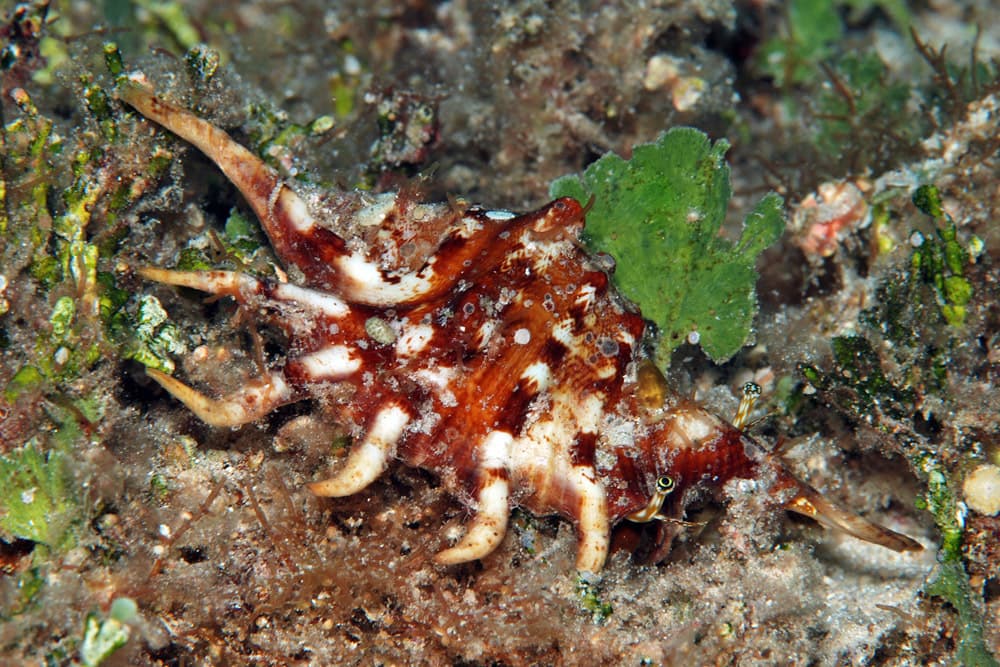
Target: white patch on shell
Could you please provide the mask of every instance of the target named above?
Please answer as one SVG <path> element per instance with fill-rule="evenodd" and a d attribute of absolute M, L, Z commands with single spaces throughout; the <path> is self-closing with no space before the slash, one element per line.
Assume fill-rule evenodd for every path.
<path fill-rule="evenodd" d="M 512 471 L 554 488 L 565 486 L 570 458 L 570 447 L 579 431 L 575 402 L 568 400 L 566 392 L 553 394 L 545 394 L 545 400 L 533 400 L 533 408 L 516 446 L 511 449 Z M 537 491 L 543 495 L 549 492 L 541 487 Z"/>
<path fill-rule="evenodd" d="M 282 204 L 288 217 L 296 231 L 300 233 L 304 233 L 312 231 L 316 225 L 314 220 L 309 210 L 304 201 L 289 189 L 286 191 L 294 196 L 282 196 L 282 189 L 287 186 L 279 185 L 275 196 L 283 199 Z"/>
<path fill-rule="evenodd" d="M 679 447 L 698 446 L 717 434 L 720 429 L 721 423 L 718 418 L 703 410 L 695 409 L 677 409 L 673 414 L 672 423 L 673 433 L 671 438 L 672 444 Z"/>
<path fill-rule="evenodd" d="M 593 305 L 596 295 L 596 287 L 589 283 L 582 286 L 577 292 L 575 300 L 575 304 L 581 307 L 586 311 L 589 311 Z"/>
<path fill-rule="evenodd" d="M 412 376 L 423 386 L 434 392 L 438 399 L 444 407 L 455 407 L 458 403 L 451 386 L 457 374 L 455 367 L 436 367 L 419 369 Z"/>
<path fill-rule="evenodd" d="M 573 323 L 572 319 L 563 319 L 556 323 L 552 330 L 552 338 L 572 350 L 576 347 L 577 342 L 572 333 Z"/>
<path fill-rule="evenodd" d="M 535 391 L 540 393 L 546 390 L 550 384 L 552 375 L 551 370 L 547 363 L 540 361 L 536 361 L 524 369 L 521 378 L 533 383 Z"/>
<path fill-rule="evenodd" d="M 518 446 L 512 449 L 515 469 L 524 471 L 537 470 L 545 471 L 546 476 L 554 480 L 562 476 L 564 472 L 564 464 L 556 449 L 557 443 L 567 443 L 572 441 L 573 434 L 566 421 L 555 416 L 550 413 L 540 416 L 530 426 L 524 436 L 518 439 Z"/>
<path fill-rule="evenodd" d="M 300 287 L 290 283 L 282 283 L 273 290 L 276 298 L 297 303 L 309 308 L 316 310 L 325 315 L 336 318 L 342 318 L 350 312 L 348 305 L 340 299 L 332 295 Z"/>
<path fill-rule="evenodd" d="M 605 397 L 603 393 L 599 392 L 595 392 L 587 396 L 582 402 L 578 403 L 575 409 L 576 421 L 578 427 L 581 432 L 588 433 L 596 433 L 599 429 L 604 413 L 604 403 Z M 566 398 L 568 403 L 570 398 Z"/>
<path fill-rule="evenodd" d="M 436 432 L 440 425 L 441 419 L 441 415 L 434 407 L 432 403 L 428 401 L 425 405 L 420 406 L 417 411 L 418 417 L 410 426 L 412 432 L 426 434 L 430 435 Z"/>
<path fill-rule="evenodd" d="M 571 247 L 566 242 L 540 241 L 533 239 L 529 231 L 525 230 L 518 235 L 515 247 L 520 246 L 519 248 L 507 254 L 501 266 L 501 271 L 510 271 L 518 262 L 523 260 L 529 263 L 530 270 L 539 275 L 543 275 L 548 272 L 550 266 L 571 251 Z"/>
<path fill-rule="evenodd" d="M 603 439 L 612 449 L 625 449 L 635 453 L 641 451 L 636 447 L 637 429 L 637 422 L 629 415 L 622 415 L 614 413 L 610 413 L 604 416 L 605 420 L 601 430 Z"/>
<path fill-rule="evenodd" d="M 403 431 L 410 419 L 408 412 L 398 405 L 390 405 L 380 411 L 377 415 L 366 440 L 382 444 L 395 444 L 402 436 Z"/>
<path fill-rule="evenodd" d="M 483 230 L 483 224 L 477 219 L 470 216 L 466 216 L 461 219 L 456 228 L 459 237 L 466 239 L 471 238 Z"/>
<path fill-rule="evenodd" d="M 342 345 L 334 345 L 302 357 L 300 361 L 313 380 L 336 379 L 345 377 L 355 372 L 361 368 L 362 360 L 354 355 L 351 349 Z"/>
<path fill-rule="evenodd" d="M 338 270 L 354 284 L 349 286 L 348 291 L 353 299 L 375 305 L 390 305 L 410 300 L 429 291 L 433 286 L 435 275 L 432 269 L 425 277 L 415 273 L 404 274 L 394 282 L 387 281 L 380 268 L 358 252 L 353 252 L 349 255 L 335 259 Z M 435 262 L 433 257 L 428 260 L 429 266 Z"/>
<path fill-rule="evenodd" d="M 477 350 L 482 351 L 487 347 L 495 334 L 498 326 L 498 321 L 490 319 L 484 322 L 479 328 L 476 333 L 474 345 Z"/>
<path fill-rule="evenodd" d="M 427 346 L 432 339 L 435 333 L 434 327 L 429 324 L 419 324 L 405 327 L 396 342 L 396 354 L 401 357 L 407 358 L 415 356 L 421 353 Z"/>
<path fill-rule="evenodd" d="M 480 468 L 490 470 L 496 470 L 507 469 L 510 464 L 510 452 L 513 436 L 505 431 L 495 430 L 489 433 L 485 439 L 480 450 L 481 459 Z"/>
<path fill-rule="evenodd" d="M 609 448 L 599 447 L 595 450 L 595 458 L 594 465 L 600 474 L 605 475 L 614 468 L 617 463 L 618 458 L 614 451 Z M 615 480 L 616 483 L 626 486 L 625 480 Z"/>
<path fill-rule="evenodd" d="M 513 339 L 514 343 L 521 345 L 525 345 L 530 342 L 531 338 L 531 333 L 529 329 L 525 328 L 519 328 L 514 332 Z"/>
<path fill-rule="evenodd" d="M 570 250 L 570 246 L 564 242 L 544 242 L 530 241 L 525 243 L 525 252 L 527 256 L 531 258 L 534 271 L 540 275 L 546 274 L 549 270 L 551 265 L 566 255 Z"/>

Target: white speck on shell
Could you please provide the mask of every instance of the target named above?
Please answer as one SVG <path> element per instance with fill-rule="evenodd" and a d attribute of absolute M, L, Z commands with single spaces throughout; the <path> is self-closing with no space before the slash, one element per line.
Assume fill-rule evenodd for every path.
<path fill-rule="evenodd" d="M 491 220 L 498 221 L 504 221 L 512 219 L 517 216 L 513 212 L 504 210 L 491 210 L 485 212 L 485 216 Z"/>

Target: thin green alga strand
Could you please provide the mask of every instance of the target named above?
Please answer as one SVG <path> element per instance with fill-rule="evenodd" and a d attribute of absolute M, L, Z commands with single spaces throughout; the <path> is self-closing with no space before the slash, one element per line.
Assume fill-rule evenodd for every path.
<path fill-rule="evenodd" d="M 920 278 L 934 287 L 941 314 L 950 326 L 960 328 L 964 326 L 968 312 L 968 305 L 973 297 L 973 285 L 965 276 L 965 267 L 969 264 L 971 256 L 969 250 L 959 241 L 956 223 L 944 209 L 939 189 L 932 185 L 922 185 L 916 189 L 913 195 L 913 202 L 916 207 L 935 221 L 937 238 L 928 236 L 920 246 L 914 250 L 911 260 L 912 271 Z"/>

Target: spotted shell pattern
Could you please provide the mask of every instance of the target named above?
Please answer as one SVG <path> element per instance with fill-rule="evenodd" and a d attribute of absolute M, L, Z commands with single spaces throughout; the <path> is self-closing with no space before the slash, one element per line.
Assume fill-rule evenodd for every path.
<path fill-rule="evenodd" d="M 439 564 L 455 564 L 483 558 L 503 540 L 511 507 L 522 507 L 537 515 L 557 514 L 573 522 L 579 535 L 576 568 L 597 573 L 605 564 L 612 526 L 624 520 L 660 520 L 663 554 L 691 499 L 735 476 L 754 476 L 763 465 L 777 472 L 773 492 L 784 491 L 784 505 L 896 550 L 920 548 L 917 543 L 835 507 L 795 478 L 739 429 L 691 403 L 655 391 L 662 382 L 641 348 L 645 320 L 610 287 L 608 275 L 579 244 L 585 210 L 573 199 L 559 199 L 528 214 L 418 203 L 405 193 L 374 196 L 348 192 L 331 195 L 324 208 L 337 220 L 315 220 L 310 206 L 261 161 L 214 126 L 154 95 L 135 79 L 121 85 L 120 97 L 144 116 L 168 128 L 206 153 L 242 192 L 260 220 L 279 258 L 301 285 L 226 271 L 139 270 L 148 279 L 235 298 L 244 308 L 265 315 L 285 331 L 289 342 L 284 363 L 224 398 L 212 399 L 152 368 L 147 372 L 209 425 L 234 426 L 257 420 L 281 405 L 313 397 L 334 402 L 354 441 L 348 458 L 331 478 L 308 485 L 319 496 L 344 497 L 365 489 L 394 459 L 437 473 L 445 488 L 472 511 L 464 538 L 434 556 Z M 332 229 L 353 225 L 359 232 L 351 243 Z"/>

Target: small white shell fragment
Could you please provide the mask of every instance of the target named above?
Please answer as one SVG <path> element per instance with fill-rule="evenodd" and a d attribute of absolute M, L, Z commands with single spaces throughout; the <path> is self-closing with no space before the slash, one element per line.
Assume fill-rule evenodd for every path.
<path fill-rule="evenodd" d="M 679 74 L 679 69 L 675 58 L 667 54 L 660 53 L 655 55 L 647 62 L 646 71 L 643 80 L 643 85 L 646 90 L 651 91 L 658 89 L 671 82 L 676 81 Z"/>
<path fill-rule="evenodd" d="M 993 516 L 1000 513 L 1000 467 L 992 464 L 983 464 L 976 468 L 965 480 L 963 484 L 963 494 L 968 507 L 984 515 Z"/>

